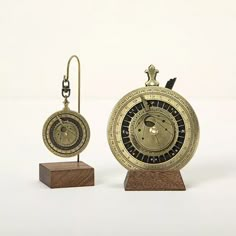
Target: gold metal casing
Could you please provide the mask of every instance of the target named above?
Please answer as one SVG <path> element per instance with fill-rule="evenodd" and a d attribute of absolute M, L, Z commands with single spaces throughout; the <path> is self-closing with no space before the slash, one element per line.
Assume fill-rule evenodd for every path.
<path fill-rule="evenodd" d="M 146 83 L 146 87 L 140 88 L 132 91 L 120 99 L 120 100 L 115 106 L 109 119 L 107 135 L 109 144 L 112 152 L 115 157 L 125 168 L 130 169 L 159 170 L 179 170 L 187 164 L 195 153 L 199 139 L 199 125 L 197 117 L 191 105 L 180 95 L 174 91 L 168 88 L 158 87 L 159 82 L 155 82 L 156 73 L 158 73 L 154 66 L 150 66 L 147 72 L 150 80 Z"/>
<path fill-rule="evenodd" d="M 53 153 L 58 156 L 63 157 L 71 157 L 80 154 L 86 147 L 89 141 L 90 135 L 90 131 L 89 126 L 87 122 L 83 116 L 77 112 L 72 111 L 67 107 L 62 110 L 54 113 L 47 119 L 44 125 L 42 134 L 43 136 L 43 140 L 47 148 Z"/>

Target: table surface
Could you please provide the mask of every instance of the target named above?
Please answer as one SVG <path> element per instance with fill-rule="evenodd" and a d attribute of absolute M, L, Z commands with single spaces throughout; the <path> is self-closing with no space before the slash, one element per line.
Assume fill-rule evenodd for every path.
<path fill-rule="evenodd" d="M 0 187 L 0 235 L 6 236 L 59 235 L 104 235 L 159 235 L 202 235 L 236 235 L 235 215 L 236 207 L 235 201 L 236 197 L 236 151 L 235 147 L 236 133 L 235 110 L 236 100 L 202 99 L 195 99 L 190 100 L 199 118 L 201 134 L 199 147 L 193 159 L 181 172 L 187 188 L 186 192 L 125 192 L 123 186 L 126 171 L 113 157 L 108 146 L 106 135 L 107 122 L 111 111 L 116 101 L 92 99 L 82 103 L 80 108 L 90 125 L 91 133 L 91 139 L 87 148 L 81 155 L 81 160 L 87 163 L 95 168 L 96 186 L 90 187 L 59 189 L 50 189 L 39 181 L 38 174 L 38 163 L 64 161 L 68 160 L 57 158 L 47 150 L 42 141 L 42 127 L 44 122 L 49 115 L 62 107 L 59 100 L 1 99 L 0 103 L 2 111 L 0 119 L 2 125 L 0 138 L 1 144 Z"/>

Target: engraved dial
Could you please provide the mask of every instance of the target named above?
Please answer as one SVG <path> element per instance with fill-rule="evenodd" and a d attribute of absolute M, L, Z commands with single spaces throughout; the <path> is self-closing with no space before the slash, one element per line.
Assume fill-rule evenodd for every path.
<path fill-rule="evenodd" d="M 89 140 L 90 134 L 88 123 L 86 121 L 79 113 L 67 109 L 55 113 L 48 118 L 44 125 L 43 132 L 43 138 L 44 142 L 48 149 L 58 156 L 65 157 L 69 157 L 77 155 L 82 152 L 87 145 Z"/>
<path fill-rule="evenodd" d="M 150 86 L 138 89 L 131 92 L 122 98 L 115 107 L 110 118 L 108 126 L 108 141 L 111 149 L 114 155 L 121 164 L 128 169 L 180 169 L 190 160 L 194 153 L 198 143 L 199 133 L 198 120 L 190 104 L 180 95 L 172 90 L 156 86 Z"/>
<path fill-rule="evenodd" d="M 66 147 L 74 145 L 79 138 L 79 129 L 75 123 L 76 122 L 72 122 L 68 119 L 60 118 L 58 115 L 57 118 L 59 121 L 55 127 L 53 131 L 53 137 L 56 143 L 61 144 L 59 145 L 64 146 Z"/>

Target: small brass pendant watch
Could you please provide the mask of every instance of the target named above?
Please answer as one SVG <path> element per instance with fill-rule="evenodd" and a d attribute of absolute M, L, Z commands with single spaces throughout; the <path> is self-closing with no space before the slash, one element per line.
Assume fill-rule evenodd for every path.
<path fill-rule="evenodd" d="M 67 74 L 64 78 L 62 84 L 62 95 L 64 98 L 64 108 L 60 111 L 53 113 L 46 121 L 43 128 L 43 140 L 47 148 L 54 154 L 65 158 L 75 156 L 80 154 L 86 147 L 89 141 L 90 135 L 90 131 L 89 126 L 87 122 L 83 116 L 79 113 L 80 111 L 80 64 L 79 60 L 77 56 L 72 56 L 69 60 L 67 66 Z M 70 63 L 73 58 L 76 58 L 78 63 L 78 112 L 73 111 L 69 109 L 69 103 L 68 98 L 70 94 L 69 69 Z M 79 155 L 78 160 L 79 162 Z"/>
<path fill-rule="evenodd" d="M 145 87 L 134 90 L 126 95 L 115 105 L 108 124 L 108 141 L 112 152 L 116 158 L 125 168 L 133 170 L 178 170 L 185 166 L 192 157 L 197 147 L 199 138 L 199 129 L 198 120 L 194 111 L 190 104 L 180 95 L 172 90 L 176 78 L 169 80 L 165 87 L 159 87 L 159 83 L 156 80 L 156 76 L 159 71 L 152 65 L 145 71 L 148 76 L 148 80 Z"/>

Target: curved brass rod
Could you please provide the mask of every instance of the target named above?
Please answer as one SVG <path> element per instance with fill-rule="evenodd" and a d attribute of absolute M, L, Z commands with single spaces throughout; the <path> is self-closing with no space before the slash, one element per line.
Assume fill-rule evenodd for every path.
<path fill-rule="evenodd" d="M 77 60 L 78 66 L 78 113 L 80 113 L 80 62 L 79 58 L 75 55 L 74 55 L 70 57 L 67 64 L 67 72 L 66 76 L 63 77 L 67 80 L 69 80 L 69 75 L 70 63 L 73 58 L 75 58 Z M 77 155 L 77 162 L 81 161 L 80 160 L 79 155 Z"/>
<path fill-rule="evenodd" d="M 78 66 L 78 111 L 80 114 L 80 62 L 79 58 L 75 55 L 74 55 L 70 57 L 67 64 L 67 72 L 66 76 L 63 77 L 67 80 L 69 79 L 70 64 L 72 59 L 75 58 L 77 60 Z"/>

